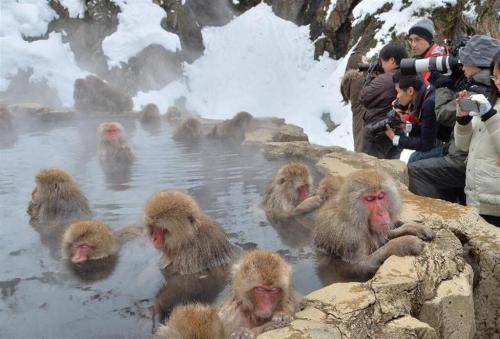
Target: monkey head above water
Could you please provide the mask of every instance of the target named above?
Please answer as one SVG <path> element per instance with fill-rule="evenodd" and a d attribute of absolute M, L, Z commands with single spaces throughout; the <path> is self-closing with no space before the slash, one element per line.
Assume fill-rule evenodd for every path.
<path fill-rule="evenodd" d="M 190 304 L 178 306 L 174 309 L 167 323 L 159 328 L 155 336 L 160 339 L 224 339 L 228 338 L 223 324 L 217 313 L 217 310 L 211 306 L 199 304 Z"/>
<path fill-rule="evenodd" d="M 396 228 L 402 204 L 401 197 L 394 181 L 386 174 L 378 170 L 359 170 L 349 175 L 340 190 L 337 199 L 326 203 L 317 214 L 315 222 L 314 237 L 315 244 L 322 252 L 339 258 L 348 263 L 354 274 L 368 278 L 373 275 L 381 264 L 391 255 L 403 256 L 420 254 L 424 246 L 423 240 L 428 241 L 434 239 L 434 234 L 431 229 L 423 225 L 415 223 L 408 223 Z"/>
<path fill-rule="evenodd" d="M 163 252 L 163 267 L 172 273 L 191 274 L 230 263 L 233 254 L 233 247 L 229 242 L 226 235 L 220 226 L 201 210 L 193 198 L 179 191 L 163 191 L 153 195 L 146 204 L 144 222 L 154 246 Z"/>
<path fill-rule="evenodd" d="M 293 286 L 293 272 L 291 266 L 278 254 L 269 251 L 255 250 L 246 254 L 234 268 L 234 275 L 231 294 L 220 309 L 219 314 L 233 338 L 251 338 L 263 332 L 285 326 L 291 322 L 298 306 Z"/>
<path fill-rule="evenodd" d="M 68 221 L 79 219 L 86 219 L 91 217 L 91 213 L 87 199 L 80 190 L 78 185 L 71 175 L 61 168 L 48 168 L 40 171 L 35 177 L 36 185 L 31 194 L 31 198 L 27 212 L 31 218 L 31 222 L 44 223 L 62 223 Z"/>
<path fill-rule="evenodd" d="M 71 224 L 64 234 L 62 248 L 63 257 L 70 260 L 72 263 L 79 264 L 94 260 L 105 258 L 116 253 L 118 249 L 118 243 L 112 231 L 109 227 L 102 223 L 94 221 L 82 221 Z"/>
<path fill-rule="evenodd" d="M 312 180 L 308 167 L 302 163 L 292 162 L 281 167 L 275 175 L 269 185 L 265 193 L 263 204 L 264 209 L 269 219 L 286 219 L 294 216 L 294 209 L 302 202 L 309 197 Z"/>
<path fill-rule="evenodd" d="M 98 129 L 99 141 L 99 159 L 104 162 L 110 165 L 125 165 L 129 164 L 134 160 L 134 156 L 124 137 L 124 129 L 121 123 L 115 122 L 106 122 L 99 125 Z"/>

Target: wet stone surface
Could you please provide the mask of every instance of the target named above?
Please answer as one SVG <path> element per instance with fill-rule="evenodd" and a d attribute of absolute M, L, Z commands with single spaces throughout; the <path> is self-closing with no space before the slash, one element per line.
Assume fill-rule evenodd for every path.
<path fill-rule="evenodd" d="M 95 219 L 105 222 L 113 229 L 140 223 L 145 202 L 155 192 L 166 189 L 183 190 L 194 197 L 204 211 L 219 222 L 229 235 L 231 242 L 247 250 L 257 247 L 278 251 L 295 267 L 295 287 L 299 293 L 306 294 L 323 286 L 316 269 L 314 251 L 310 243 L 310 235 L 302 229 L 293 231 L 271 227 L 259 205 L 268 181 L 284 161 L 266 160 L 262 153 L 254 149 L 204 140 L 197 144 L 191 145 L 175 142 L 170 137 L 173 127 L 165 124 L 144 130 L 136 119 L 115 118 L 90 118 L 83 121 L 48 122 L 34 126 L 17 124 L 18 140 L 11 148 L 0 149 L 0 325 L 0 338 L 124 338 L 150 337 L 152 327 L 152 308 L 154 297 L 165 281 L 158 269 L 159 254 L 145 238 L 136 238 L 122 248 L 108 276 L 92 281 L 81 280 L 60 258 L 58 249 L 53 247 L 51 239 L 41 239 L 40 234 L 30 225 L 26 210 L 37 171 L 47 167 L 62 167 L 72 174 L 89 200 Z M 137 157 L 129 172 L 105 176 L 97 158 L 96 128 L 102 121 L 117 120 L 125 126 L 129 142 Z M 227 287 L 218 297 L 219 302 L 227 292 Z"/>

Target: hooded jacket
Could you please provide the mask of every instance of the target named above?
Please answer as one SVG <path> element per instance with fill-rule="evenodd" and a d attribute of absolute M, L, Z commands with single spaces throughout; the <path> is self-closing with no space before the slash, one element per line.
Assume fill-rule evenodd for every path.
<path fill-rule="evenodd" d="M 461 125 L 457 122 L 454 128 L 456 146 L 464 151 L 469 151 L 466 169 L 466 182 L 465 191 L 467 199 L 467 205 L 471 205 L 478 208 L 480 214 L 496 216 L 500 216 L 500 113 L 500 98 L 495 104 L 494 109 L 498 112 L 483 122 L 479 116 L 475 116 L 465 125 Z"/>
<path fill-rule="evenodd" d="M 394 73 L 392 72 L 388 72 L 377 75 L 368 85 L 363 87 L 360 93 L 359 100 L 366 109 L 363 120 L 366 125 L 375 123 L 387 117 L 387 113 L 392 107 L 392 103 L 396 98 L 397 93 L 396 92 L 392 77 Z"/>

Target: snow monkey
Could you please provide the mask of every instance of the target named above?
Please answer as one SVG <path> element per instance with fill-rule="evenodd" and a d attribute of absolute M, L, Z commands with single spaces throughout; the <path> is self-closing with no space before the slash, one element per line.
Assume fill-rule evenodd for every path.
<path fill-rule="evenodd" d="M 228 338 L 225 331 L 224 325 L 219 317 L 215 308 L 211 306 L 199 304 L 187 304 L 189 305 L 178 306 L 174 309 L 168 321 L 165 325 L 161 325 L 156 333 L 156 337 L 160 339 L 224 339 Z"/>
<path fill-rule="evenodd" d="M 294 216 L 294 209 L 302 202 L 309 197 L 312 180 L 308 167 L 304 164 L 295 162 L 291 162 L 281 167 L 277 172 L 269 184 L 264 197 L 263 206 L 269 219 L 276 220 L 289 218 Z"/>
<path fill-rule="evenodd" d="M 360 170 L 350 174 L 341 189 L 336 200 L 327 202 L 317 215 L 314 232 L 314 240 L 317 247 L 325 253 L 341 259 L 347 263 L 354 274 L 368 278 L 372 276 L 383 262 L 391 255 L 403 256 L 420 254 L 424 246 L 423 240 L 429 241 L 435 237 L 432 230 L 426 226 L 414 223 L 403 224 L 400 228 L 395 228 L 400 212 L 402 203 L 401 198 L 395 183 L 387 174 L 378 170 Z"/>
<path fill-rule="evenodd" d="M 189 117 L 182 121 L 180 125 L 177 126 L 173 134 L 173 139 L 177 140 L 194 141 L 198 140 L 202 134 L 200 121 L 197 118 Z"/>
<path fill-rule="evenodd" d="M 160 123 L 161 119 L 160 118 L 160 113 L 158 107 L 154 104 L 150 103 L 143 107 L 143 108 L 140 114 L 140 120 L 141 124 L 153 124 Z"/>
<path fill-rule="evenodd" d="M 12 144 L 16 141 L 17 137 L 12 121 L 12 116 L 10 111 L 4 105 L 0 105 L 0 147 L 13 145 Z"/>
<path fill-rule="evenodd" d="M 107 169 L 111 169 L 125 165 L 130 165 L 134 158 L 134 156 L 124 137 L 124 129 L 121 123 L 115 122 L 104 122 L 98 126 L 99 142 L 98 150 L 99 152 L 99 158 L 102 164 L 105 164 Z"/>
<path fill-rule="evenodd" d="M 36 185 L 35 189 L 31 192 L 31 200 L 27 212 L 30 215 L 32 223 L 53 223 L 51 224 L 68 222 L 79 219 L 90 219 L 91 213 L 87 199 L 82 193 L 77 183 L 70 174 L 60 168 L 48 168 L 40 171 L 35 177 Z"/>
<path fill-rule="evenodd" d="M 251 122 L 253 118 L 251 114 L 243 111 L 236 114 L 232 119 L 226 120 L 222 122 L 215 125 L 207 136 L 219 139 L 231 139 L 241 141 L 243 141 L 245 137 L 245 134 L 249 128 Z"/>
<path fill-rule="evenodd" d="M 146 203 L 144 222 L 154 246 L 163 252 L 162 265 L 167 271 L 183 274 L 191 274 L 229 263 L 233 255 L 233 248 L 222 228 L 206 214 L 202 212 L 195 200 L 186 194 L 178 191 L 163 191 L 153 195 Z"/>
<path fill-rule="evenodd" d="M 291 266 L 278 254 L 269 251 L 255 250 L 246 254 L 238 264 L 234 266 L 232 289 L 231 294 L 219 310 L 219 314 L 232 338 L 251 338 L 263 332 L 285 326 L 291 322 L 298 307 L 298 303 L 293 288 L 293 275 Z"/>
<path fill-rule="evenodd" d="M 316 210 L 320 207 L 327 201 L 331 199 L 335 199 L 341 187 L 344 182 L 344 178 L 340 176 L 336 175 L 327 175 L 319 182 L 318 187 L 316 194 L 306 199 L 295 208 L 293 214 L 296 215 L 300 215 L 308 213 Z"/>

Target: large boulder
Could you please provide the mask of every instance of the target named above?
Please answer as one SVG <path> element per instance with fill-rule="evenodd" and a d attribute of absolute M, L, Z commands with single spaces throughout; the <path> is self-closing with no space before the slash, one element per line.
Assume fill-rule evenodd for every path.
<path fill-rule="evenodd" d="M 93 75 L 90 75 L 85 78 L 76 80 L 74 86 L 74 94 L 75 108 L 77 111 L 88 112 L 102 112 L 117 113 L 128 112 L 132 110 L 133 103 L 131 97 L 125 93 L 115 88 L 111 87 L 108 83 Z"/>

